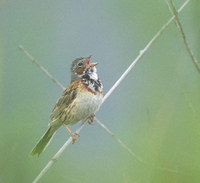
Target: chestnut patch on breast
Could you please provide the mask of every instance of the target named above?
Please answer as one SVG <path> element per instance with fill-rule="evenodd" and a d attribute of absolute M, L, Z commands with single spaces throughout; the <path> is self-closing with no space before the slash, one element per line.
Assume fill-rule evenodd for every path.
<path fill-rule="evenodd" d="M 84 83 L 84 87 L 82 88 L 84 88 L 89 92 L 95 95 L 96 95 L 98 94 L 91 89 L 85 84 Z"/>

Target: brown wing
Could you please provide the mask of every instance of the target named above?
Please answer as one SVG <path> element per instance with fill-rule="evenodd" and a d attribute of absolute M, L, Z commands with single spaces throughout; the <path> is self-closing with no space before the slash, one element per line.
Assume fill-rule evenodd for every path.
<path fill-rule="evenodd" d="M 61 117 L 64 110 L 65 109 L 73 102 L 77 95 L 78 88 L 79 84 L 80 81 L 75 81 L 71 83 L 65 90 L 59 99 L 52 112 L 50 116 L 50 120 L 51 122 L 56 120 L 60 118 Z"/>

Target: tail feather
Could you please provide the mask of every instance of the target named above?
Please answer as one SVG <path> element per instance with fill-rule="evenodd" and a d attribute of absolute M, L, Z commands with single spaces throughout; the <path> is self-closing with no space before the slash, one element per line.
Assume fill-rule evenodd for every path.
<path fill-rule="evenodd" d="M 58 128 L 53 126 L 50 126 L 45 133 L 41 138 L 34 148 L 33 149 L 30 154 L 32 156 L 36 155 L 37 153 L 38 157 L 39 157 L 39 156 L 44 150 L 47 146 L 55 133 Z"/>

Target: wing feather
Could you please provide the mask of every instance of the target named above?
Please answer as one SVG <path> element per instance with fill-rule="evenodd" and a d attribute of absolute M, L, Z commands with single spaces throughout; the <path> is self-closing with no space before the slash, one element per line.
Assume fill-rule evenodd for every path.
<path fill-rule="evenodd" d="M 61 118 L 62 114 L 67 107 L 69 107 L 69 106 L 74 100 L 76 98 L 79 84 L 80 81 L 75 81 L 71 83 L 65 90 L 61 96 L 58 100 L 50 116 L 50 120 L 51 122 L 56 121 L 60 118 Z"/>

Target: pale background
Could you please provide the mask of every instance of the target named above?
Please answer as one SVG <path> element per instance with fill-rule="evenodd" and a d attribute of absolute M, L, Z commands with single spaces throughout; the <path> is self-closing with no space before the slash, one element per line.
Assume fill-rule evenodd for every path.
<path fill-rule="evenodd" d="M 68 135 L 64 128 L 59 129 L 51 143 L 40 158 L 27 156 L 37 141 L 46 130 L 50 114 L 62 91 L 48 78 L 17 48 L 20 43 L 52 74 L 66 87 L 70 81 L 70 66 L 72 61 L 78 57 L 93 55 L 92 61 L 99 61 L 98 72 L 104 86 L 105 94 L 113 84 L 131 63 L 139 52 L 168 19 L 171 15 L 165 2 L 158 0 L 100 0 L 55 0 L 0 0 L 0 108 L 0 183 L 24 183 L 31 182 L 67 139 Z M 105 103 L 97 114 L 98 118 L 122 140 L 125 144 L 146 161 L 148 165 L 141 164 L 123 149 L 100 127 L 96 124 L 92 126 L 87 125 L 82 131 L 78 143 L 70 146 L 45 176 L 41 179 L 41 183 L 61 183 L 65 182 L 76 183 L 100 183 L 104 182 L 115 183 L 199 183 L 200 177 L 200 76 L 187 53 L 181 37 L 173 22 L 164 33 L 148 51 L 147 53 Z M 200 0 L 192 0 L 179 16 L 192 49 L 196 57 L 200 60 L 200 23 Z M 161 167 L 177 170 L 183 173 L 179 174 L 159 170 L 153 167 Z M 175 4 L 177 8 L 185 1 L 177 0 Z M 71 128 L 74 130 L 81 124 L 79 123 Z"/>

